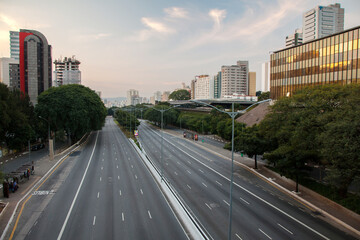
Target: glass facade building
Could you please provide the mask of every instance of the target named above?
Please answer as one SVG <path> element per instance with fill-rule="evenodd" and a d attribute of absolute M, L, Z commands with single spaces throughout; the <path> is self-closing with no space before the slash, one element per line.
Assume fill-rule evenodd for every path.
<path fill-rule="evenodd" d="M 270 57 L 271 62 L 270 73 L 270 93 L 272 99 L 277 99 L 284 96 L 291 96 L 297 90 L 309 86 L 328 84 L 341 84 L 360 83 L 360 44 L 359 37 L 360 26 L 339 33 L 311 41 L 299 46 L 288 48 L 274 52 Z"/>

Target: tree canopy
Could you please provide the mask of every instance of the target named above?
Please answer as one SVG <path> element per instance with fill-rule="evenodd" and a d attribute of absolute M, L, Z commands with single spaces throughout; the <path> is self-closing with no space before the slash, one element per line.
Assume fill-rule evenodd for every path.
<path fill-rule="evenodd" d="M 180 90 L 173 91 L 169 96 L 169 99 L 174 100 L 189 100 L 191 97 L 190 93 L 188 93 L 190 92 L 184 89 L 180 89 Z"/>
<path fill-rule="evenodd" d="M 70 84 L 72 85 L 65 85 L 55 88 L 51 88 L 39 95 L 37 104 L 35 110 L 37 115 L 49 121 L 52 130 L 65 130 L 74 140 L 80 138 L 85 133 L 89 131 L 101 129 L 105 121 L 107 111 L 99 96 L 91 89 L 82 85 Z"/>

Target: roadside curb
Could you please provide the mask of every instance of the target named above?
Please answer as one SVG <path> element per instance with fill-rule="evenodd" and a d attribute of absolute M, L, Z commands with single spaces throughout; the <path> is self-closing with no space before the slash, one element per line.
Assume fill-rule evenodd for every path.
<path fill-rule="evenodd" d="M 9 204 L 7 201 L 5 204 L 5 206 L 2 210 L 0 214 L 0 218 L 2 215 L 5 211 Z"/>

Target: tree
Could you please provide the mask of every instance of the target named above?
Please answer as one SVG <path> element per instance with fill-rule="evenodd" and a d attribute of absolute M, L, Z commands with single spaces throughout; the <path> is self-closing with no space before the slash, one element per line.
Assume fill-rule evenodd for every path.
<path fill-rule="evenodd" d="M 235 151 L 240 151 L 246 154 L 251 158 L 254 157 L 255 163 L 255 164 L 254 168 L 257 169 L 257 155 L 263 155 L 266 149 L 266 141 L 262 135 L 260 134 L 258 125 L 253 125 L 252 127 L 248 127 L 243 129 L 242 133 L 241 133 L 236 137 L 235 138 L 235 143 L 234 145 Z"/>
<path fill-rule="evenodd" d="M 270 92 L 261 92 L 261 93 L 258 97 L 258 101 L 262 101 L 265 100 L 270 99 Z"/>
<path fill-rule="evenodd" d="M 72 140 L 77 140 L 87 132 L 95 130 L 100 130 L 104 124 L 107 111 L 99 96 L 91 89 L 82 85 L 70 84 L 72 85 L 65 85 L 55 88 L 51 88 L 39 95 L 37 104 L 35 110 L 37 115 L 48 120 L 52 130 L 61 131 L 66 131 Z"/>
<path fill-rule="evenodd" d="M 160 126 L 161 122 L 161 112 L 158 110 L 165 110 L 163 113 L 163 126 L 165 126 L 168 124 L 176 124 L 179 114 L 178 110 L 174 109 L 170 109 L 170 107 L 166 105 L 156 105 L 155 107 L 147 109 L 144 115 L 145 119 L 154 122 L 158 125 Z"/>
<path fill-rule="evenodd" d="M 190 92 L 184 89 L 180 89 L 180 90 L 173 91 L 169 96 L 169 99 L 174 100 L 189 100 L 191 97 L 190 93 L 188 93 Z"/>

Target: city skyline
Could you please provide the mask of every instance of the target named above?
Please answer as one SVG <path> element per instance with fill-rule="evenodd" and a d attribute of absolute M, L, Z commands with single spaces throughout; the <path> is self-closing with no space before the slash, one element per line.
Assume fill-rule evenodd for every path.
<path fill-rule="evenodd" d="M 9 31 L 18 31 L 22 29 L 33 29 L 43 33 L 51 44 L 53 59 L 74 55 L 82 61 L 82 83 L 96 91 L 101 91 L 104 98 L 125 96 L 128 89 L 138 89 L 140 96 L 149 97 L 157 91 L 171 91 L 180 87 L 183 81 L 188 86 L 195 75 L 208 74 L 213 77 L 220 70 L 222 65 L 230 65 L 239 60 L 249 60 L 249 71 L 256 71 L 257 89 L 261 78 L 261 64 L 270 60 L 269 52 L 276 51 L 284 48 L 284 38 L 302 26 L 302 14 L 318 5 L 326 5 L 340 3 L 345 10 L 345 30 L 360 25 L 360 18 L 357 13 L 360 8 L 360 2 L 348 0 L 338 1 L 302 1 L 298 3 L 283 0 L 279 1 L 229 1 L 223 2 L 211 1 L 203 2 L 184 1 L 180 4 L 175 1 L 134 1 L 126 3 L 113 1 L 101 2 L 89 1 L 85 3 L 74 2 L 70 4 L 44 1 L 40 0 L 35 2 L 17 1 L 0 1 L 0 57 L 10 57 Z"/>

